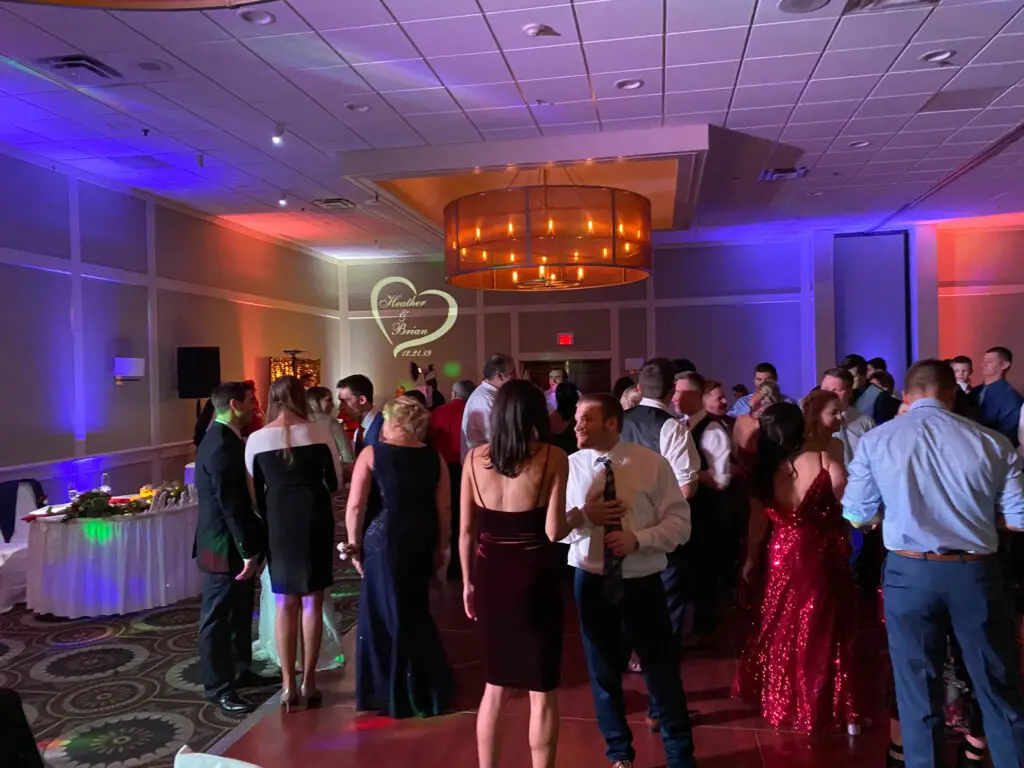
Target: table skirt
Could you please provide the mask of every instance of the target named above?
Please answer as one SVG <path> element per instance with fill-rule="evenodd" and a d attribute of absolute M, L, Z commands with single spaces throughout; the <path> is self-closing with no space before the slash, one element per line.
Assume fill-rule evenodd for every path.
<path fill-rule="evenodd" d="M 35 613 L 71 618 L 126 614 L 171 604 L 201 594 L 202 576 L 191 556 L 198 512 L 197 504 L 140 515 L 62 522 L 60 518 L 38 519 L 30 523 L 28 557 L 27 606 Z"/>

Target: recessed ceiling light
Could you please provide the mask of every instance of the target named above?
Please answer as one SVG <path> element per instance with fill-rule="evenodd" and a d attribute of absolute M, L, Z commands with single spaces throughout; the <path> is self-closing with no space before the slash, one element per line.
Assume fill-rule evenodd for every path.
<path fill-rule="evenodd" d="M 644 84 L 644 80 L 637 78 L 631 78 L 629 79 L 622 79 L 615 82 L 614 85 L 617 89 L 624 90 L 636 90 L 642 88 Z"/>
<path fill-rule="evenodd" d="M 524 25 L 523 32 L 530 37 L 553 36 L 562 36 L 555 29 L 545 24 L 535 23 Z"/>
<path fill-rule="evenodd" d="M 536 99 L 533 106 L 544 107 L 552 106 L 553 102 L 547 100 L 541 99 Z"/>
<path fill-rule="evenodd" d="M 925 53 L 920 58 L 921 61 L 929 63 L 940 64 L 946 64 L 956 55 L 957 51 L 953 49 L 943 49 Z"/>
<path fill-rule="evenodd" d="M 276 146 L 280 146 L 283 142 L 283 137 L 286 131 L 284 125 L 279 125 L 275 127 L 275 131 L 272 137 L 272 143 Z"/>
<path fill-rule="evenodd" d="M 344 106 L 348 111 L 360 113 L 364 113 L 370 111 L 371 107 L 370 105 L 361 103 L 348 103 Z"/>
<path fill-rule="evenodd" d="M 811 191 L 806 194 L 809 196 L 815 196 L 815 197 L 824 195 L 824 192 L 820 190 L 814 190 L 816 191 Z"/>
<path fill-rule="evenodd" d="M 249 9 L 250 10 L 241 10 L 237 12 L 238 17 L 246 23 L 257 25 L 270 25 L 276 23 L 276 17 L 271 13 L 266 11 Z"/>
<path fill-rule="evenodd" d="M 867 147 L 872 143 L 867 140 L 860 140 L 851 142 L 847 145 L 851 148 L 858 149 Z"/>
<path fill-rule="evenodd" d="M 278 203 L 279 207 L 283 208 L 287 207 L 288 203 L 287 194 L 282 191 L 279 198 Z"/>
<path fill-rule="evenodd" d="M 829 0 L 779 0 L 778 5 L 779 10 L 785 13 L 796 14 L 801 14 L 810 13 L 821 9 L 828 5 Z"/>
<path fill-rule="evenodd" d="M 138 68 L 144 71 L 151 72 L 169 72 L 174 69 L 168 64 L 164 62 L 156 60 L 145 60 L 147 61 L 142 61 L 137 64 Z"/>

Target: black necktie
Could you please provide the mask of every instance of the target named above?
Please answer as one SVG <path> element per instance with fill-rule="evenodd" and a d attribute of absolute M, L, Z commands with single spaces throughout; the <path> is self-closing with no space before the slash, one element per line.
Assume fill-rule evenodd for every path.
<path fill-rule="evenodd" d="M 614 554 L 606 546 L 604 550 L 604 566 L 605 592 L 610 604 L 616 606 L 621 603 L 625 592 L 624 587 L 622 569 L 623 558 Z M 603 501 L 616 501 L 616 494 L 615 479 L 610 458 L 601 456 L 598 461 L 604 468 L 605 481 L 603 495 Z M 605 532 L 622 531 L 621 522 L 608 522 L 605 526 Z"/>
<path fill-rule="evenodd" d="M 357 456 L 364 446 L 364 430 L 362 425 L 358 425 L 356 432 L 356 436 L 354 450 L 354 454 Z"/>

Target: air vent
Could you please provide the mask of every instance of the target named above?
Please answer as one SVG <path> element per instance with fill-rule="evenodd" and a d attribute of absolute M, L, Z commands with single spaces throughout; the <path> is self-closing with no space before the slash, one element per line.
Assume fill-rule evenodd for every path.
<path fill-rule="evenodd" d="M 758 180 L 764 182 L 791 180 L 799 179 L 805 177 L 808 173 L 807 167 L 792 167 L 788 168 L 765 169 L 759 175 Z"/>
<path fill-rule="evenodd" d="M 87 73 L 95 77 L 108 80 L 122 78 L 121 73 L 109 66 L 90 56 L 84 55 L 69 55 L 40 59 L 38 63 L 55 72 L 74 78 L 83 73 Z"/>
<path fill-rule="evenodd" d="M 921 108 L 920 112 L 924 113 L 986 108 L 1006 90 L 1004 87 L 987 87 L 983 88 L 963 89 L 954 89 L 941 91 L 930 98 L 928 102 Z"/>
<path fill-rule="evenodd" d="M 845 14 L 870 11 L 880 11 L 907 8 L 935 8 L 940 0 L 848 0 L 844 10 Z"/>
<path fill-rule="evenodd" d="M 344 198 L 326 198 L 312 201 L 312 204 L 319 209 L 329 211 L 350 210 L 356 208 L 356 204 L 349 200 Z"/>

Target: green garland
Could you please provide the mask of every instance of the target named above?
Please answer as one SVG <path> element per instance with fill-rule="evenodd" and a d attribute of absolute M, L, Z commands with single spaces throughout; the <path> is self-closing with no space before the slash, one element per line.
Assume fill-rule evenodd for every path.
<path fill-rule="evenodd" d="M 63 513 L 64 517 L 62 522 L 67 523 L 77 519 L 101 519 L 127 515 L 135 515 L 145 511 L 150 508 L 150 501 L 146 499 L 133 500 L 123 503 L 111 504 L 111 494 L 97 491 L 82 493 Z"/>

